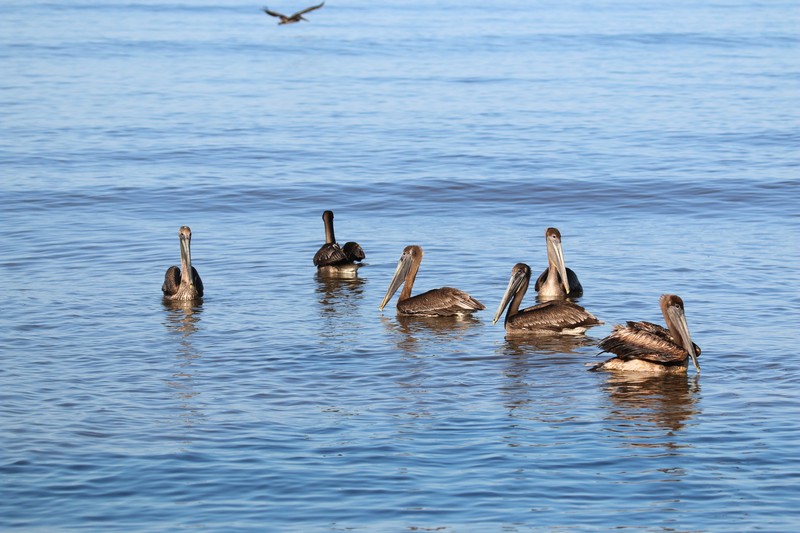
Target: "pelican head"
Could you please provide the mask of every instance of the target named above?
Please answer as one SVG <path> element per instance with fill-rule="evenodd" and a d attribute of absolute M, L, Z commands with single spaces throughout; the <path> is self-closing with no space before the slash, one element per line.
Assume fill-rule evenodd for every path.
<path fill-rule="evenodd" d="M 406 287 L 401 295 L 401 299 L 410 296 L 410 283 L 412 283 L 418 269 L 423 256 L 423 252 L 422 247 L 415 245 L 405 247 L 399 260 L 394 274 L 386 294 L 384 297 L 379 309 L 382 310 L 400 286 L 406 283 Z"/>
<path fill-rule="evenodd" d="M 660 306 L 666 323 L 671 335 L 688 353 L 697 371 L 700 372 L 700 369 L 697 358 L 697 351 L 690 335 L 685 315 L 684 304 L 682 300 L 679 296 L 670 294 L 665 294 L 660 297 Z"/>
<path fill-rule="evenodd" d="M 493 325 L 497 322 L 509 303 L 516 294 L 521 291 L 524 293 L 527 289 L 528 284 L 531 277 L 531 269 L 527 264 L 521 263 L 517 263 L 512 269 L 511 277 L 506 290 L 502 298 L 496 313 L 493 319 Z"/>
<path fill-rule="evenodd" d="M 569 283 L 564 259 L 561 241 L 561 235 L 558 229 L 551 227 L 545 231 L 547 247 L 548 262 L 551 269 L 555 268 L 560 277 L 560 282 L 568 296 L 570 292 Z"/>

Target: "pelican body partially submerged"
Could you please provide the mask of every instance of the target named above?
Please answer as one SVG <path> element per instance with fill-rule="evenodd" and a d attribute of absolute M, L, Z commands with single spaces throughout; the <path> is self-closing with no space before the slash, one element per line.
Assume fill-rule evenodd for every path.
<path fill-rule="evenodd" d="M 333 222 L 334 216 L 332 211 L 328 210 L 323 212 L 322 218 L 324 223 L 326 238 L 326 242 L 322 245 L 313 258 L 313 262 L 317 267 L 320 272 L 335 273 L 354 272 L 361 266 L 361 262 L 365 257 L 365 253 L 359 244 L 355 242 L 348 242 L 341 248 L 336 241 Z"/>
<path fill-rule="evenodd" d="M 566 267 L 561 242 L 561 235 L 558 229 L 552 227 L 547 229 L 545 233 L 547 246 L 548 266 L 537 279 L 534 288 L 540 299 L 545 300 L 581 297 L 583 289 L 575 272 Z"/>
<path fill-rule="evenodd" d="M 698 358 L 701 352 L 700 348 L 692 341 L 685 315 L 684 304 L 681 298 L 671 293 L 660 296 L 660 305 L 667 328 L 645 321 L 635 322 L 629 321 L 624 325 L 615 325 L 611 334 L 599 343 L 603 351 L 613 353 L 615 357 L 592 367 L 591 370 L 616 370 L 630 372 L 646 372 L 662 374 L 686 373 L 690 358 L 698 373 L 700 369 Z"/>
<path fill-rule="evenodd" d="M 191 264 L 191 229 L 187 226 L 182 226 L 179 231 L 181 262 L 181 267 L 172 266 L 167 269 L 162 287 L 162 292 L 165 299 L 173 301 L 189 301 L 202 299 L 204 290 L 202 281 L 196 269 Z"/>
<path fill-rule="evenodd" d="M 398 314 L 405 315 L 430 316 L 455 316 L 468 314 L 485 308 L 485 306 L 464 291 L 449 287 L 434 289 L 415 296 L 410 296 L 413 286 L 423 255 L 421 246 L 411 245 L 404 249 L 386 294 L 380 306 L 381 311 L 402 284 L 403 288 L 398 298 L 397 307 Z"/>
<path fill-rule="evenodd" d="M 505 329 L 508 334 L 550 335 L 555 334 L 583 334 L 588 327 L 603 324 L 596 317 L 577 304 L 564 300 L 549 300 L 519 311 L 519 307 L 528 288 L 531 276 L 531 269 L 527 264 L 519 263 L 513 267 L 510 280 L 493 320 L 493 324 L 497 322 L 505 309 L 509 307 L 505 319 Z"/>

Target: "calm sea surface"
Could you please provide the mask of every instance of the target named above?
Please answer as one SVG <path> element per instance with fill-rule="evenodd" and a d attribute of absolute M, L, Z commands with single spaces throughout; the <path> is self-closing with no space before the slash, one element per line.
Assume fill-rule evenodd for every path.
<path fill-rule="evenodd" d="M 202 531 L 490 531 L 495 530 L 798 531 L 800 522 L 800 10 L 796 1 L 553 1 L 443 2 L 330 0 L 301 24 L 279 27 L 255 2 L 195 0 L 5 1 L 0 6 L 0 479 L 0 530 Z M 516 262 L 527 262 L 537 274 L 546 264 L 544 229 L 561 229 L 566 260 L 586 288 L 579 303 L 606 322 L 581 338 L 513 340 L 490 322 Z M 702 373 L 662 379 L 586 372 L 586 364 L 603 360 L 596 343 L 622 320 L 662 321 L 657 298 L 667 291 L 683 297 L 693 338 L 702 348 Z M 465 320 L 400 319 L 391 305 L 377 310 L 402 250 L 415 243 L 426 249 L 415 291 L 455 285 L 482 301 L 488 309 Z M 182 224 L 193 229 L 193 260 L 207 287 L 203 303 L 176 309 L 162 304 L 160 287 L 166 267 L 179 262 L 177 231 Z M 338 239 L 360 241 L 368 257 L 356 280 L 318 278 L 310 260 L 324 239 L 321 212 L 334 209 Z M 284 1 L 269 8 L 291 13 L 313 3 Z"/>

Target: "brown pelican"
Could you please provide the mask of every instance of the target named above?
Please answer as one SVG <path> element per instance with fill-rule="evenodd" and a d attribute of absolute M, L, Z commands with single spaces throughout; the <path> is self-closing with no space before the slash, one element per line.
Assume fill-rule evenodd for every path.
<path fill-rule="evenodd" d="M 321 8 L 324 5 L 324 1 L 318 5 L 312 6 L 288 16 L 268 9 L 266 7 L 261 9 L 267 14 L 280 19 L 279 25 L 295 23 L 301 21 L 308 21 L 302 15 L 314 10 Z"/>
<path fill-rule="evenodd" d="M 510 280 L 493 320 L 495 324 L 508 305 L 508 310 L 505 320 L 505 328 L 508 334 L 583 334 L 587 328 L 595 325 L 602 324 L 598 319 L 583 308 L 571 302 L 562 300 L 550 300 L 520 311 L 518 309 L 527 290 L 531 276 L 531 270 L 529 266 L 523 263 L 518 263 L 513 268 Z"/>
<path fill-rule="evenodd" d="M 326 238 L 326 242 L 320 248 L 314 256 L 313 261 L 320 271 L 329 272 L 354 271 L 362 265 L 360 263 L 365 257 L 363 250 L 359 244 L 355 242 L 348 242 L 341 248 L 336 241 L 333 223 L 334 216 L 332 211 L 326 209 L 322 216 L 324 222 Z"/>
<path fill-rule="evenodd" d="M 179 230 L 179 234 L 181 258 L 181 267 L 172 266 L 167 269 L 162 287 L 162 291 L 165 299 L 179 301 L 188 301 L 201 299 L 203 295 L 203 283 L 197 271 L 191 264 L 191 252 L 190 248 L 191 238 L 191 229 L 187 226 L 182 226 Z"/>
<path fill-rule="evenodd" d="M 449 287 L 434 289 L 412 297 L 411 292 L 424 252 L 420 246 L 412 245 L 405 248 L 400 258 L 392 280 L 385 296 L 380 306 L 381 311 L 400 286 L 404 284 L 398 300 L 397 307 L 398 313 L 402 315 L 443 316 L 449 316 L 469 314 L 475 311 L 485 309 L 485 306 L 463 291 Z"/>
<path fill-rule="evenodd" d="M 534 287 L 541 299 L 552 299 L 570 297 L 578 297 L 582 295 L 583 289 L 575 273 L 565 265 L 561 243 L 561 235 L 558 229 L 550 227 L 545 232 L 547 247 L 548 267 L 538 278 Z"/>
<path fill-rule="evenodd" d="M 628 321 L 626 325 L 615 325 L 611 334 L 599 343 L 603 351 L 613 353 L 617 356 L 595 366 L 591 370 L 612 370 L 637 371 L 665 374 L 686 373 L 688 366 L 688 361 L 690 357 L 698 373 L 700 369 L 697 359 L 701 352 L 700 348 L 692 342 L 685 316 L 683 300 L 676 295 L 666 294 L 660 297 L 660 305 L 667 328 L 646 321 L 636 322 Z"/>

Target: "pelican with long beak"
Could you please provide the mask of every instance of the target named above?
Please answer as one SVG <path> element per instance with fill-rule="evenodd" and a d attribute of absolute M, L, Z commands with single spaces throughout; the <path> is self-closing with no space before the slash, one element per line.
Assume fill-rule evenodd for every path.
<path fill-rule="evenodd" d="M 182 226 L 179 231 L 181 262 L 181 267 L 172 266 L 167 269 L 162 287 L 164 298 L 173 301 L 189 301 L 201 299 L 203 295 L 203 283 L 196 269 L 191 264 L 191 229 L 187 226 Z"/>
<path fill-rule="evenodd" d="M 400 286 L 405 285 L 398 298 L 397 309 L 399 314 L 404 315 L 433 316 L 452 316 L 468 314 L 485 308 L 485 306 L 465 292 L 451 287 L 444 287 L 430 290 L 426 292 L 412 297 L 411 292 L 423 255 L 422 247 L 412 244 L 404 249 L 386 294 L 380 306 L 381 311 Z"/>
<path fill-rule="evenodd" d="M 361 266 L 361 262 L 365 257 L 365 253 L 359 244 L 355 242 L 348 242 L 341 248 L 336 241 L 333 222 L 334 216 L 332 211 L 326 209 L 322 216 L 325 228 L 326 242 L 322 245 L 313 258 L 313 263 L 317 266 L 319 271 L 332 273 L 337 272 L 354 272 Z"/>
<path fill-rule="evenodd" d="M 493 320 L 495 324 L 508 306 L 505 321 L 505 329 L 508 334 L 572 334 L 576 335 L 584 333 L 588 327 L 603 324 L 597 318 L 580 306 L 566 300 L 550 300 L 519 311 L 519 307 L 528 288 L 531 276 L 531 269 L 527 264 L 519 263 L 513 267 L 510 280 Z"/>
<path fill-rule="evenodd" d="M 547 228 L 545 233 L 547 246 L 548 268 L 538 277 L 534 288 L 538 293 L 539 299 L 560 299 L 568 297 L 572 298 L 582 296 L 583 290 L 576 274 L 570 269 L 565 266 L 560 233 L 557 228 Z"/>
<path fill-rule="evenodd" d="M 687 372 L 689 358 L 699 374 L 698 356 L 701 352 L 700 348 L 692 341 L 685 316 L 684 303 L 678 295 L 666 294 L 660 297 L 660 306 L 667 328 L 646 321 L 636 322 L 627 321 L 626 325 L 615 325 L 611 334 L 599 343 L 604 352 L 612 353 L 617 356 L 595 366 L 589 370 L 614 370 L 648 372 L 662 374 L 675 374 Z"/>

